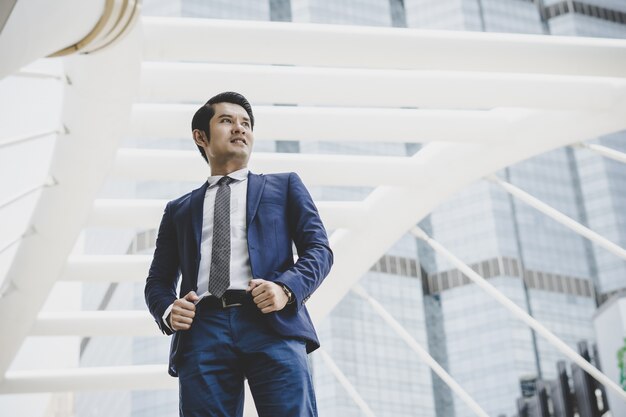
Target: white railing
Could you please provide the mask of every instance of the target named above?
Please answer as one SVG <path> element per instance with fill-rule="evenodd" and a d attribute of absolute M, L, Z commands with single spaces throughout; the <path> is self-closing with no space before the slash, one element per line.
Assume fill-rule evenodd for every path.
<path fill-rule="evenodd" d="M 530 327 L 567 357 L 587 372 L 595 379 L 606 387 L 614 391 L 624 399 L 626 400 L 626 392 L 616 383 L 592 365 L 542 324 L 523 310 L 499 291 L 491 284 L 468 266 L 439 243 L 426 234 L 422 229 L 416 227 L 410 230 L 414 235 L 425 242 L 457 268 L 476 285 L 487 293 L 516 317 Z"/>

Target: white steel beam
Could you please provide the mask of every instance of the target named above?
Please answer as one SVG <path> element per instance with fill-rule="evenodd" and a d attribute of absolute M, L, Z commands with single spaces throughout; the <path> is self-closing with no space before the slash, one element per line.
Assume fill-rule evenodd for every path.
<path fill-rule="evenodd" d="M 99 199 L 94 201 L 94 206 L 88 221 L 88 225 L 94 227 L 120 228 L 153 229 L 157 228 L 163 215 L 167 200 L 138 199 Z"/>
<path fill-rule="evenodd" d="M 85 367 L 71 369 L 14 371 L 8 372 L 0 385 L 0 394 L 48 392 L 60 392 L 94 390 L 154 390 L 177 389 L 179 380 L 168 375 L 167 366 L 163 365 L 143 365 L 89 368 Z"/>
<path fill-rule="evenodd" d="M 255 106 L 255 140 L 281 140 L 312 141 L 416 143 L 438 141 L 487 143 L 501 141 L 513 124 L 517 122 L 525 116 L 525 110 L 500 108 L 489 111 L 481 110 L 449 110 L 370 108 L 306 107 L 283 106 Z M 183 138 L 188 137 L 191 144 L 191 119 L 201 104 L 157 104 L 143 103 L 134 105 L 132 117 L 132 134 L 137 137 L 158 139 L 163 138 Z"/>
<path fill-rule="evenodd" d="M 33 235 L 34 233 L 33 229 L 31 228 L 19 236 L 14 238 L 0 247 L 0 254 L 4 252 L 11 247 L 21 242 L 25 238 Z M 9 291 L 13 288 L 15 288 L 15 284 L 9 283 L 3 284 L 2 291 L 2 295 Z"/>
<path fill-rule="evenodd" d="M 406 157 L 356 156 L 316 154 L 274 153 L 253 153 L 249 165 L 251 170 L 256 173 L 297 171 L 307 185 L 323 185 L 371 187 L 383 184 L 410 185 L 416 175 L 426 175 L 415 162 Z M 112 176 L 136 180 L 193 181 L 202 182 L 209 176 L 209 168 L 197 151 L 126 149 L 119 149 L 117 155 Z"/>
<path fill-rule="evenodd" d="M 145 281 L 152 258 L 152 255 L 74 255 L 69 258 L 63 274 L 59 279 L 67 281 L 96 282 L 140 282 Z"/>
<path fill-rule="evenodd" d="M 617 393 L 622 399 L 626 400 L 626 392 L 612 380 L 592 365 L 579 354 L 571 348 L 537 320 L 531 316 L 516 304 L 505 296 L 501 292 L 462 261 L 418 227 L 414 227 L 411 231 L 415 236 L 424 241 L 438 253 L 444 257 L 463 273 L 467 277 L 515 316 L 518 319 L 525 323 L 543 337 L 558 350 L 583 369 L 599 382 Z"/>
<path fill-rule="evenodd" d="M 55 179 L 48 177 L 43 183 L 35 186 L 30 187 L 11 197 L 1 202 L 0 203 L 0 209 L 10 205 L 33 193 L 46 187 L 50 187 L 56 185 Z"/>
<path fill-rule="evenodd" d="M 64 133 L 63 130 L 58 129 L 56 130 L 52 130 L 40 132 L 36 132 L 28 134 L 18 136 L 10 138 L 0 139 L 0 148 L 11 146 L 28 141 L 45 137 L 51 137 L 56 138 L 57 135 Z"/>
<path fill-rule="evenodd" d="M 488 415 L 472 397 L 448 374 L 444 368 L 440 366 L 434 358 L 423 348 L 419 344 L 406 330 L 379 302 L 374 299 L 366 292 L 364 288 L 357 284 L 353 287 L 352 291 L 368 302 L 376 314 L 380 316 L 396 334 L 406 342 L 413 352 L 415 352 L 421 360 L 427 364 L 442 380 L 477 416 L 484 417 L 489 417 Z"/>
<path fill-rule="evenodd" d="M 296 105 L 316 105 L 346 107 L 397 107 L 447 109 L 487 109 L 497 107 L 525 107 L 555 110 L 607 110 L 618 96 L 614 93 L 624 88 L 625 81 L 620 78 L 540 74 L 440 70 L 436 71 L 416 70 L 305 67 L 264 65 L 215 64 L 179 62 L 144 62 L 142 66 L 141 101 L 165 103 L 204 103 L 213 94 L 219 92 L 197 86 L 214 86 L 214 80 L 219 80 L 220 91 L 241 91 L 252 103 L 257 114 L 264 109 L 258 105 L 277 103 Z"/>
<path fill-rule="evenodd" d="M 29 336 L 127 336 L 131 337 L 148 336 L 162 336 L 151 315 L 146 311 L 116 311 L 106 310 L 104 311 L 58 312 L 50 312 L 40 313 L 30 332 Z"/>
<path fill-rule="evenodd" d="M 567 227 L 571 230 L 588 239 L 626 261 L 626 249 L 621 247 L 569 217 L 512 184 L 502 180 L 493 174 L 485 178 L 499 186 L 509 193 L 558 222 Z"/>
<path fill-rule="evenodd" d="M 598 154 L 611 159 L 615 160 L 619 162 L 626 163 L 626 153 L 621 152 L 611 148 L 600 145 L 587 143 L 582 143 L 582 142 L 575 145 L 577 147 L 581 148 L 588 149 Z"/>
<path fill-rule="evenodd" d="M 41 71 L 33 70 L 22 69 L 10 75 L 10 76 L 15 77 L 29 78 L 38 79 L 52 79 L 66 83 L 70 82 L 64 73 L 53 73 Z"/>
<path fill-rule="evenodd" d="M 140 229 L 142 228 L 153 229 L 158 227 L 167 201 L 161 200 L 135 199 L 131 200 L 117 199 L 99 199 L 94 202 L 94 207 L 89 220 L 89 225 L 99 227 L 120 227 Z M 361 227 L 366 220 L 366 208 L 364 203 L 356 201 L 318 201 L 316 205 L 327 229 L 332 230 L 339 228 L 350 228 Z"/>
<path fill-rule="evenodd" d="M 622 77 L 626 75 L 626 44 L 625 40 L 515 34 L 425 30 L 315 24 L 175 18 L 143 17 L 145 61 L 179 61 L 345 67 L 399 69 L 446 70 L 583 75 L 612 76 Z M 207 42 L 207 39 L 228 39 L 228 42 Z M 324 54 L 312 54 L 311 51 L 320 51 Z M 245 55 L 240 54 L 243 47 L 246 51 Z"/>
<path fill-rule="evenodd" d="M 327 367 L 346 391 L 348 395 L 355 403 L 361 412 L 368 417 L 375 417 L 374 413 L 349 380 L 332 359 L 328 353 L 323 348 L 319 348 L 316 353 L 316 354 L 320 356 Z"/>

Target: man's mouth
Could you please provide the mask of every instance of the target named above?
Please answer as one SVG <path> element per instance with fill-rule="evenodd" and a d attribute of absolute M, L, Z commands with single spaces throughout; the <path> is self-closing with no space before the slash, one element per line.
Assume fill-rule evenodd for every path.
<path fill-rule="evenodd" d="M 247 145 L 247 143 L 245 139 L 240 137 L 235 138 L 231 139 L 230 143 L 244 143 L 242 144 Z"/>

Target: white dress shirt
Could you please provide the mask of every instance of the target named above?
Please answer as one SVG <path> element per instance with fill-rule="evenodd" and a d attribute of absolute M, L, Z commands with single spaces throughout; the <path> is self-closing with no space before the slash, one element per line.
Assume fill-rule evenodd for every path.
<path fill-rule="evenodd" d="M 230 240 L 231 246 L 230 269 L 230 284 L 229 289 L 245 290 L 252 277 L 247 241 L 246 215 L 248 168 L 244 168 L 227 175 L 236 181 L 230 184 L 231 191 L 230 208 Z M 200 251 L 200 259 L 197 284 L 197 291 L 200 300 L 209 295 L 208 286 L 210 273 L 213 235 L 213 226 L 215 199 L 218 187 L 217 183 L 223 176 L 210 176 L 207 181 L 209 185 L 206 191 L 203 208 L 203 216 Z M 173 304 L 166 309 L 162 319 L 169 328 L 167 317 L 173 308 Z"/>

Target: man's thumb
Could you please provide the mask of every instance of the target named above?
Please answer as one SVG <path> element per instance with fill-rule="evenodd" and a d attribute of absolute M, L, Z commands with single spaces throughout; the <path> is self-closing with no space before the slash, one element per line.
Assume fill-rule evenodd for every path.
<path fill-rule="evenodd" d="M 192 302 L 198 300 L 199 298 L 195 292 L 193 291 L 191 291 L 185 295 L 184 299 Z"/>
<path fill-rule="evenodd" d="M 249 282 L 247 290 L 248 292 L 252 290 L 259 285 L 265 281 L 262 279 L 251 279 Z"/>

